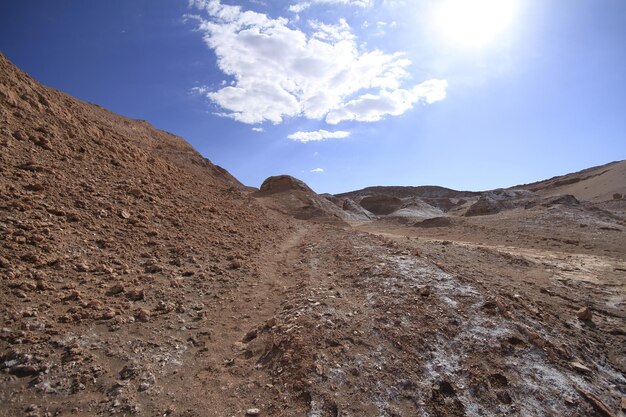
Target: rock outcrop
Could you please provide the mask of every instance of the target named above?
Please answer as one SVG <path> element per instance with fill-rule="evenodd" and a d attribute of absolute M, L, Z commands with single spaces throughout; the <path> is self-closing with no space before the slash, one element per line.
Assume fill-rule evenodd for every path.
<path fill-rule="evenodd" d="M 302 192 L 309 194 L 316 194 L 302 181 L 289 175 L 282 175 L 278 176 L 273 176 L 266 179 L 261 186 L 258 195 L 261 196 L 265 196 L 273 194 L 293 191 Z"/>
<path fill-rule="evenodd" d="M 268 177 L 262 184 L 258 192 L 252 194 L 260 203 L 266 207 L 301 220 L 312 220 L 324 223 L 339 224 L 345 224 L 342 211 L 339 207 L 325 198 L 317 194 L 302 181 L 291 176 L 285 175 Z"/>
<path fill-rule="evenodd" d="M 350 213 L 356 216 L 356 220 L 361 220 L 359 221 L 368 220 L 372 220 L 376 218 L 376 215 L 375 215 L 354 201 L 348 198 L 345 198 L 342 203 L 342 208 L 345 212 Z"/>
<path fill-rule="evenodd" d="M 534 202 L 541 198 L 536 193 L 526 190 L 508 190 L 500 189 L 484 193 L 478 200 L 478 201 L 469 207 L 465 214 L 466 217 L 476 216 L 489 215 L 498 213 L 503 210 L 525 207 L 528 204 Z"/>
<path fill-rule="evenodd" d="M 388 215 L 392 213 L 401 208 L 403 203 L 400 198 L 383 195 L 376 195 L 374 196 L 368 196 L 361 199 L 359 203 L 363 207 L 370 212 L 376 215 Z"/>

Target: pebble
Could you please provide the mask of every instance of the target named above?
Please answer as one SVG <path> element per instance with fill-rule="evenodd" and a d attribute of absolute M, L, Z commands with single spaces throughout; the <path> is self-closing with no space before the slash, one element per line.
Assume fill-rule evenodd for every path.
<path fill-rule="evenodd" d="M 112 319 L 116 316 L 116 312 L 115 310 L 111 308 L 107 308 L 102 314 L 101 318 L 104 320 L 108 320 Z"/>
<path fill-rule="evenodd" d="M 246 416 L 252 417 L 257 416 L 259 416 L 261 412 L 260 409 L 256 408 L 251 408 L 246 411 Z"/>
<path fill-rule="evenodd" d="M 132 301 L 139 301 L 144 299 L 145 297 L 145 293 L 143 289 L 136 289 L 127 292 L 127 298 Z"/>
<path fill-rule="evenodd" d="M 78 272 L 89 272 L 90 268 L 85 262 L 82 262 L 75 265 L 75 270 Z"/>
<path fill-rule="evenodd" d="M 29 137 L 27 133 L 23 131 L 16 131 L 13 133 L 13 137 L 17 140 L 22 141 L 28 140 Z"/>
<path fill-rule="evenodd" d="M 176 307 L 174 303 L 162 301 L 160 301 L 157 307 L 157 310 L 160 311 L 167 313 L 173 311 L 175 308 Z"/>
<path fill-rule="evenodd" d="M 160 265 L 154 262 L 147 262 L 144 267 L 144 271 L 147 273 L 158 273 L 163 271 L 163 267 Z"/>
<path fill-rule="evenodd" d="M 81 294 L 80 292 L 76 290 L 72 290 L 67 296 L 62 299 L 64 301 L 76 301 L 81 299 Z"/>
<path fill-rule="evenodd" d="M 41 279 L 36 282 L 36 289 L 40 291 L 55 290 L 55 287 L 52 285 Z"/>
<path fill-rule="evenodd" d="M 109 288 L 106 294 L 109 295 L 116 295 L 121 293 L 125 291 L 125 289 L 123 285 L 119 284 L 115 284 Z"/>
<path fill-rule="evenodd" d="M 584 308 L 579 309 L 576 314 L 579 319 L 583 321 L 591 321 L 592 319 L 592 314 L 591 310 L 587 307 L 582 307 Z"/>
<path fill-rule="evenodd" d="M 148 322 L 150 319 L 151 315 L 149 311 L 145 309 L 139 309 L 136 314 L 135 316 L 139 321 L 144 322 Z"/>
<path fill-rule="evenodd" d="M 9 261 L 5 258 L 0 256 L 0 268 L 10 268 L 11 265 Z"/>
<path fill-rule="evenodd" d="M 18 290 L 13 291 L 13 294 L 17 297 L 19 298 L 26 299 L 27 297 L 26 293 L 23 291 L 18 289 Z"/>
<path fill-rule="evenodd" d="M 592 372 L 591 369 L 579 362 L 575 361 L 574 362 L 570 362 L 570 366 L 575 370 L 579 372 L 587 374 Z"/>

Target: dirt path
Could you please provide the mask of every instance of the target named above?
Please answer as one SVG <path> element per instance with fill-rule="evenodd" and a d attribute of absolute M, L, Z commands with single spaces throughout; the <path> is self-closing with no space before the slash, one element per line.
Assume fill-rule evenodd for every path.
<path fill-rule="evenodd" d="M 241 259 L 235 267 L 189 281 L 180 290 L 185 309 L 171 311 L 157 320 L 113 332 L 89 332 L 77 339 L 111 369 L 117 369 L 115 382 L 101 385 L 106 396 L 101 406 L 85 404 L 84 409 L 107 410 L 98 415 L 123 414 L 126 404 L 136 407 L 131 414 L 190 417 L 219 416 L 244 416 L 247 409 L 258 408 L 262 416 L 285 417 L 412 416 L 567 415 L 574 417 L 620 415 L 596 411 L 601 407 L 618 411 L 626 382 L 623 376 L 623 306 L 608 306 L 602 302 L 620 289 L 597 285 L 595 280 L 558 280 L 544 264 L 508 249 L 395 236 L 381 236 L 324 225 L 294 221 L 283 238 L 262 248 L 255 256 Z M 576 308 L 591 299 L 594 321 L 585 324 L 576 318 Z"/>
<path fill-rule="evenodd" d="M 266 415 L 279 416 L 307 415 L 313 417 L 366 415 L 387 416 L 567 415 L 578 416 L 600 415 L 593 410 L 604 405 L 616 410 L 625 380 L 620 374 L 620 347 L 617 339 L 612 339 L 609 326 L 619 326 L 620 319 L 595 310 L 595 325 L 587 326 L 579 322 L 557 291 L 526 288 L 524 272 L 514 278 L 496 276 L 507 269 L 496 261 L 501 253 L 487 251 L 488 259 L 461 245 L 453 252 L 448 244 L 444 259 L 416 247 L 413 241 L 396 241 L 357 232 L 312 226 L 303 238 L 277 264 L 294 285 L 281 295 L 280 307 L 269 326 L 258 326 L 253 338 L 241 344 L 244 360 L 258 369 L 257 382 L 272 384 L 268 396 L 259 396 L 256 404 Z M 467 267 L 476 272 L 473 277 L 453 268 L 466 254 L 473 260 Z"/>
<path fill-rule="evenodd" d="M 286 369 L 289 374 L 277 378 L 289 381 L 308 399 L 307 410 L 309 416 L 358 415 L 402 416 L 559 415 L 590 415 L 590 406 L 578 393 L 577 389 L 595 393 L 614 406 L 619 393 L 607 387 L 623 384 L 624 380 L 605 362 L 606 352 L 594 351 L 603 357 L 593 357 L 588 349 L 582 354 L 576 351 L 576 337 L 569 339 L 554 331 L 552 318 L 529 314 L 523 307 L 527 292 L 517 302 L 502 296 L 500 282 L 490 282 L 488 288 L 479 281 L 446 272 L 432 262 L 417 255 L 407 246 L 354 233 L 337 232 L 323 240 L 309 240 L 302 255 L 313 278 L 311 283 L 290 294 L 289 309 L 280 316 L 281 329 L 291 329 L 288 336 L 282 335 L 281 351 L 287 353 L 277 359 L 276 369 Z M 587 376 L 571 367 L 575 361 L 590 367 Z M 292 381 L 297 372 L 304 373 L 301 384 Z M 566 322 L 576 324 L 576 317 Z"/>
<path fill-rule="evenodd" d="M 298 224 L 290 229 L 291 234 L 276 247 L 269 248 L 258 256 L 254 266 L 254 272 L 246 277 L 245 281 L 241 282 L 236 290 L 229 294 L 207 318 L 208 330 L 195 332 L 204 335 L 209 339 L 202 349 L 193 349 L 185 360 L 185 366 L 177 373 L 185 375 L 194 375 L 191 380 L 186 376 L 185 381 L 192 384 L 178 387 L 179 393 L 175 393 L 188 399 L 186 416 L 201 416 L 196 411 L 202 409 L 211 410 L 215 416 L 243 415 L 247 409 L 254 408 L 266 409 L 269 403 L 277 401 L 269 376 L 249 362 L 242 341 L 255 337 L 256 328 L 263 328 L 275 316 L 282 300 L 291 290 L 295 283 L 290 272 L 297 261 L 298 247 L 308 232 L 310 226 Z"/>
<path fill-rule="evenodd" d="M 9 406 L 0 408 L 0 416 L 26 415 L 36 417 L 69 413 L 81 417 L 100 415 L 129 415 L 203 417 L 207 415 L 222 416 L 243 416 L 246 410 L 252 408 L 268 409 L 289 407 L 287 401 L 273 385 L 274 378 L 259 365 L 256 357 L 268 348 L 261 344 L 251 350 L 249 342 L 263 329 L 272 327 L 272 319 L 280 312 L 284 301 L 304 279 L 305 272 L 299 260 L 302 244 L 318 226 L 284 219 L 286 233 L 281 240 L 270 240 L 259 246 L 259 253 L 249 256 L 232 247 L 228 248 L 229 258 L 214 249 L 215 242 L 206 242 L 206 255 L 197 257 L 186 275 L 167 271 L 157 278 L 143 276 L 134 285 L 143 285 L 139 306 L 152 302 L 152 309 L 144 308 L 145 318 L 135 318 L 137 307 L 127 301 L 118 320 L 90 322 L 67 333 L 52 332 L 53 355 L 35 356 L 19 346 L 23 340 L 15 338 L 16 354 L 9 353 L 6 361 L 26 359 L 49 363 L 54 373 L 43 372 L 36 378 L 7 377 L 13 387 L 0 395 L 11 392 L 11 397 L 1 397 Z M 30 406 L 42 398 L 46 399 L 46 404 Z M 106 296 L 103 301 L 111 303 L 115 296 Z M 156 288 L 155 280 L 163 280 L 162 287 Z M 6 336 L 11 329 L 2 328 L 2 334 Z"/>

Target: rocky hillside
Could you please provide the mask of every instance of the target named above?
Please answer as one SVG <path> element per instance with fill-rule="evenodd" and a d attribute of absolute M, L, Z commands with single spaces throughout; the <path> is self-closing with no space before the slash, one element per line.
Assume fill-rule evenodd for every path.
<path fill-rule="evenodd" d="M 338 197 L 352 198 L 353 199 L 373 195 L 387 195 L 392 197 L 401 198 L 415 197 L 431 199 L 444 198 L 469 198 L 479 196 L 480 192 L 460 191 L 438 186 L 372 186 L 360 190 L 337 194 Z"/>
<path fill-rule="evenodd" d="M 469 200 L 475 200 L 480 196 L 481 192 L 461 191 L 453 190 L 448 188 L 436 186 L 372 186 L 360 190 L 337 194 L 337 198 L 350 199 L 358 203 L 372 201 L 379 199 L 397 202 L 383 209 L 380 203 L 376 205 L 386 214 L 391 214 L 397 210 L 406 209 L 398 213 L 398 217 L 432 217 L 461 206 Z M 401 199 L 402 203 L 398 203 Z"/>
<path fill-rule="evenodd" d="M 288 224 L 287 218 L 278 222 L 268 215 L 230 174 L 198 154 L 185 140 L 154 128 L 144 121 L 131 120 L 40 85 L 0 55 L 0 301 L 0 397 L 3 405 L 1 415 L 24 415 L 23 405 L 45 393 L 48 406 L 58 405 L 62 411 L 69 394 L 71 406 L 81 415 L 134 411 L 137 407 L 137 390 L 164 389 L 159 377 L 188 346 L 187 338 L 197 337 L 195 344 L 201 348 L 201 336 L 177 331 L 180 327 L 202 324 L 205 316 L 236 288 L 244 277 L 257 273 L 251 265 L 262 244 L 271 244 Z M 145 415 L 159 415 L 163 410 L 144 410 Z M 39 415 L 36 404 L 30 414 Z"/>
<path fill-rule="evenodd" d="M 584 201 L 600 202 L 614 200 L 620 200 L 626 196 L 626 160 L 613 162 L 605 165 L 590 168 L 577 172 L 555 177 L 550 179 L 534 183 L 512 187 L 534 191 L 543 196 L 550 196 L 568 194 L 572 195 L 578 199 Z"/>
<path fill-rule="evenodd" d="M 431 218 L 449 215 L 482 216 L 499 213 L 504 210 L 542 206 L 548 207 L 557 204 L 577 205 L 581 201 L 595 204 L 602 203 L 598 208 L 602 208 L 622 210 L 626 208 L 626 161 L 619 161 L 601 166 L 590 168 L 579 172 L 556 177 L 541 182 L 482 192 L 459 191 L 437 186 L 377 186 L 335 195 L 340 200 L 347 199 L 376 215 L 385 218 Z"/>

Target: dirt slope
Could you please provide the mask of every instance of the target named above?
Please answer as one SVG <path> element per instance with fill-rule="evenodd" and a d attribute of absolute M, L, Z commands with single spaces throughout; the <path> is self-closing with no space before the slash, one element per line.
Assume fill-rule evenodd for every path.
<path fill-rule="evenodd" d="M 137 412 L 144 415 L 161 415 L 173 400 L 155 395 L 166 391 L 174 373 L 203 347 L 209 335 L 208 318 L 239 285 L 256 274 L 252 265 L 262 245 L 271 245 L 288 225 L 289 219 L 275 220 L 242 191 L 239 181 L 195 152 L 184 140 L 139 121 L 127 119 L 38 84 L 0 55 L 0 366 L 4 372 L 0 376 L 1 415 L 12 416 L 26 415 L 28 404 L 35 403 L 31 415 L 44 415 L 43 406 L 62 414 L 89 415 Z"/>
<path fill-rule="evenodd" d="M 618 161 L 604 165 L 583 170 L 578 172 L 552 178 L 547 180 L 529 184 L 512 187 L 534 191 L 544 196 L 552 196 L 566 194 L 574 195 L 578 200 L 597 202 L 612 200 L 615 193 L 626 196 L 626 161 Z"/>

